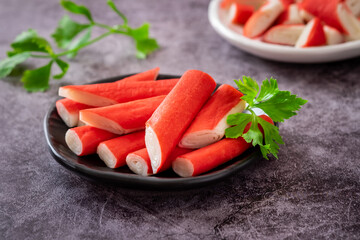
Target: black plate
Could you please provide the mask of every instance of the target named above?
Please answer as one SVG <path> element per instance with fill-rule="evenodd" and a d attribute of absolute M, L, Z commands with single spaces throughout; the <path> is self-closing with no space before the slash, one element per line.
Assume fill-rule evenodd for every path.
<path fill-rule="evenodd" d="M 100 160 L 96 154 L 87 156 L 79 157 L 74 154 L 67 146 L 65 142 L 65 134 L 68 128 L 58 115 L 54 103 L 50 108 L 44 119 L 44 128 L 46 139 L 52 155 L 56 161 L 69 170 L 87 179 L 107 184 L 118 185 L 128 187 L 147 189 L 159 189 L 168 190 L 193 188 L 211 184 L 219 181 L 224 178 L 245 167 L 256 160 L 261 158 L 261 153 L 259 148 L 252 148 L 248 150 L 240 156 L 224 164 L 209 172 L 196 177 L 184 178 L 179 177 L 171 170 L 166 171 L 155 176 L 144 177 L 139 175 L 133 174 L 127 167 L 123 167 L 116 169 L 109 168 Z M 112 82 L 126 77 L 132 74 L 100 80 L 93 83 L 99 83 Z M 179 76 L 160 74 L 158 79 L 180 78 Z"/>

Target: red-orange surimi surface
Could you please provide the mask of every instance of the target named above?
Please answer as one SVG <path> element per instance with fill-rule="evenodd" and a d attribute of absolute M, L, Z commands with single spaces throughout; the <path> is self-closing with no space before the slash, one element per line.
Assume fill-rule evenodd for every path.
<path fill-rule="evenodd" d="M 151 116 L 155 110 L 165 98 L 165 95 L 155 97 L 137 100 L 129 102 L 117 104 L 105 107 L 93 108 L 80 111 L 80 120 L 84 122 L 89 125 L 112 132 L 120 135 L 123 134 L 140 130 L 145 128 L 145 123 Z"/>
<path fill-rule="evenodd" d="M 220 4 L 220 7 L 224 9 L 229 9 L 230 7 L 233 3 L 237 3 L 240 4 L 254 7 L 255 11 L 256 10 L 264 4 L 267 0 L 222 0 Z"/>
<path fill-rule="evenodd" d="M 146 148 L 145 148 L 138 150 L 131 153 L 127 155 L 126 162 L 127 164 L 132 171 L 137 174 L 146 176 L 147 175 L 152 175 L 153 173 L 151 165 L 150 157 L 149 156 Z M 164 171 L 170 168 L 173 161 L 179 156 L 192 151 L 194 150 L 177 147 L 176 147 L 170 155 L 164 166 L 163 165 L 162 171 Z M 140 158 L 143 161 L 139 161 Z"/>
<path fill-rule="evenodd" d="M 64 98 L 66 99 L 61 99 L 56 102 L 56 107 L 58 112 L 60 116 L 67 125 L 69 127 L 73 127 L 77 125 L 78 125 L 79 115 L 79 111 L 85 109 L 92 108 L 93 106 L 88 105 L 74 101 L 70 99 Z M 127 77 L 119 81 L 131 82 L 144 81 L 153 81 L 157 78 L 159 71 L 159 67 L 140 73 Z"/>
<path fill-rule="evenodd" d="M 109 140 L 100 143 L 97 149 L 97 152 L 100 158 L 105 162 L 107 166 L 113 168 L 117 168 L 126 165 L 126 156 L 130 153 L 145 147 L 145 133 L 146 132 L 142 131 L 137 132 L 125 135 Z"/>
<path fill-rule="evenodd" d="M 224 136 L 226 127 L 230 127 L 226 123 L 226 118 L 228 114 L 230 114 L 243 111 L 245 107 L 245 101 L 241 100 L 243 94 L 230 85 L 222 84 L 217 90 L 209 99 L 198 113 L 188 129 L 185 132 L 179 146 L 189 148 L 199 148 L 207 145 L 219 140 Z M 214 139 L 214 141 L 205 139 L 205 135 Z M 230 111 L 234 111 L 230 113 Z"/>
<path fill-rule="evenodd" d="M 324 45 L 328 42 L 327 41 L 323 26 L 320 19 L 318 18 L 314 18 L 309 22 L 300 36 L 296 44 L 297 47 L 305 47 L 320 46 Z"/>
<path fill-rule="evenodd" d="M 65 138 L 67 144 L 72 151 L 79 156 L 82 156 L 91 154 L 96 153 L 96 151 L 98 144 L 105 141 L 119 136 L 113 133 L 90 126 L 80 126 L 82 127 L 77 127 L 69 129 L 66 133 Z"/>
<path fill-rule="evenodd" d="M 73 101 L 69 99 L 63 98 L 65 99 L 61 99 L 56 102 L 56 106 L 59 106 L 57 105 L 62 104 L 66 109 L 69 113 L 74 113 L 79 112 L 79 111 L 87 108 L 91 108 L 93 106 L 91 106 L 84 104 Z"/>
<path fill-rule="evenodd" d="M 91 106 L 73 101 L 69 99 L 64 98 L 57 101 L 56 104 L 57 111 L 59 115 L 66 124 L 68 127 L 72 127 L 77 126 L 79 117 L 79 111 L 85 109 L 93 107 Z"/>
<path fill-rule="evenodd" d="M 251 16 L 245 24 L 243 30 L 243 35 L 250 38 L 254 38 L 258 37 L 264 33 L 274 22 L 284 9 L 284 4 L 279 0 L 272 0 L 274 1 L 269 1 L 265 4 L 258 10 L 251 15 Z"/>
<path fill-rule="evenodd" d="M 226 138 L 217 142 L 207 146 L 186 154 L 180 156 L 175 160 L 173 162 L 172 166 L 175 172 L 179 174 L 180 176 L 185 177 L 195 176 L 206 172 L 236 157 L 240 155 L 252 146 L 251 143 L 247 143 L 242 137 L 236 139 L 232 139 Z M 274 123 L 268 116 L 262 115 L 261 116 L 263 119 L 271 123 Z M 250 125 L 249 123 L 244 132 L 248 131 Z"/>
<path fill-rule="evenodd" d="M 178 83 L 156 110 L 146 124 L 146 134 L 145 138 L 147 147 L 151 161 L 154 174 L 161 171 L 166 161 L 173 150 L 179 142 L 184 132 L 190 124 L 196 115 L 215 89 L 216 83 L 209 74 L 196 70 L 189 70 L 183 74 Z"/>
<path fill-rule="evenodd" d="M 178 79 L 173 79 L 169 80 L 153 81 L 140 82 L 120 81 L 112 83 L 106 83 L 86 85 L 73 85 L 61 87 L 59 90 L 59 95 L 73 100 L 79 102 L 90 105 L 97 106 L 106 106 L 114 104 L 132 101 L 140 99 L 148 98 L 156 96 L 168 94 L 178 81 Z"/>
<path fill-rule="evenodd" d="M 337 29 L 341 32 L 344 32 L 344 29 L 338 18 L 337 9 L 338 4 L 342 2 L 344 0 L 325 0 L 327 1 L 321 0 L 304 0 L 300 2 L 299 7 L 300 8 L 305 10 L 311 14 L 317 17 L 318 17 L 328 25 Z"/>
<path fill-rule="evenodd" d="M 237 3 L 233 3 L 231 6 L 230 10 L 231 18 L 230 16 L 231 23 L 238 24 L 245 24 L 246 22 L 254 12 L 254 7 L 252 6 L 239 4 Z"/>
<path fill-rule="evenodd" d="M 159 67 L 155 67 L 157 68 L 151 69 L 149 70 L 141 73 L 135 74 L 120 80 L 118 81 L 129 81 L 133 82 L 140 81 L 152 81 L 156 80 L 159 73 L 160 68 Z"/>
<path fill-rule="evenodd" d="M 294 3 L 295 4 L 290 4 L 280 15 L 276 21 L 275 23 L 276 25 L 283 24 L 303 24 L 303 21 L 300 16 L 299 11 L 298 5 Z"/>

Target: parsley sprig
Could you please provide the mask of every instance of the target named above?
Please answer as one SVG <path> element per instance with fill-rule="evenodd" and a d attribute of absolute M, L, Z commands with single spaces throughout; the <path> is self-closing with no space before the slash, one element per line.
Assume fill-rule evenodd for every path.
<path fill-rule="evenodd" d="M 246 110 L 251 113 L 237 113 L 229 115 L 226 122 L 233 127 L 227 128 L 225 134 L 227 138 L 234 138 L 243 137 L 248 143 L 252 143 L 253 146 L 259 145 L 264 158 L 268 159 L 267 155 L 272 153 L 277 159 L 277 154 L 279 150 L 279 144 L 284 144 L 284 143 L 279 133 L 278 127 L 266 121 L 255 114 L 254 110 L 258 108 L 262 110 L 275 122 L 281 122 L 294 116 L 296 113 L 307 101 L 292 94 L 288 91 L 280 91 L 278 87 L 277 80 L 272 78 L 263 81 L 260 88 L 256 81 L 249 77 L 243 76 L 243 80 L 234 80 L 237 85 L 239 90 L 245 95 L 241 98 L 247 102 Z M 245 134 L 244 129 L 248 123 L 252 123 L 249 129 Z M 263 134 L 260 129 L 259 124 L 263 130 Z"/>
<path fill-rule="evenodd" d="M 31 29 L 20 34 L 16 38 L 11 44 L 12 50 L 7 53 L 8 57 L 0 62 L 0 78 L 6 77 L 13 71 L 15 67 L 30 58 L 42 58 L 49 59 L 48 64 L 36 69 L 26 70 L 23 74 L 21 80 L 25 89 L 31 92 L 36 91 L 44 91 L 49 88 L 49 81 L 51 74 L 51 69 L 54 63 L 58 66 L 61 72 L 52 76 L 55 79 L 61 79 L 66 73 L 69 67 L 69 63 L 60 58 L 66 56 L 73 59 L 81 49 L 94 43 L 112 34 L 120 34 L 128 36 L 134 40 L 136 47 L 136 57 L 143 59 L 149 54 L 159 48 L 157 41 L 149 36 L 150 23 L 145 23 L 137 28 L 133 28 L 128 25 L 128 20 L 124 14 L 120 12 L 112 0 L 107 0 L 108 5 L 121 19 L 122 23 L 112 26 L 99 23 L 94 20 L 90 11 L 87 7 L 75 3 L 67 0 L 61 0 L 60 3 L 65 10 L 73 14 L 83 15 L 88 23 L 80 23 L 73 20 L 67 15 L 63 16 L 54 32 L 51 36 L 54 40 L 57 46 L 65 51 L 56 53 L 50 43 L 44 38 L 38 35 L 36 31 Z M 94 27 L 104 28 L 106 32 L 94 38 L 90 38 Z"/>

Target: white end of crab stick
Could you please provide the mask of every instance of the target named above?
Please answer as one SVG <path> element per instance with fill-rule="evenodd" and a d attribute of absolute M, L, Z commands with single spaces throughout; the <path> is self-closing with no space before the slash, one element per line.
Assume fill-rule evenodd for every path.
<path fill-rule="evenodd" d="M 315 18 L 309 22 L 304 29 L 300 36 L 295 45 L 295 47 L 300 48 L 318 46 L 326 45 L 326 38 L 321 20 L 319 18 Z"/>
<path fill-rule="evenodd" d="M 144 130 L 137 132 L 125 135 L 109 140 L 100 143 L 97 148 L 97 153 L 99 156 L 109 168 L 117 168 L 126 165 L 126 156 L 130 153 L 145 147 L 145 139 L 144 141 L 145 134 Z"/>
<path fill-rule="evenodd" d="M 245 101 L 241 100 L 243 94 L 228 84 L 222 84 L 209 99 L 202 108 L 184 134 L 179 144 L 180 147 L 194 149 L 203 147 L 218 141 L 224 137 L 226 128 L 231 127 L 226 122 L 227 118 L 230 114 L 239 113 L 243 111 L 245 107 Z"/>
<path fill-rule="evenodd" d="M 61 99 L 56 102 L 56 108 L 59 115 L 68 127 L 73 127 L 78 125 L 79 119 L 79 111 L 85 109 L 90 108 L 93 106 L 86 105 L 81 103 L 75 102 L 69 99 L 63 98 L 65 99 Z"/>
<path fill-rule="evenodd" d="M 326 34 L 327 45 L 331 45 L 338 44 L 344 42 L 344 36 L 336 29 L 326 25 L 324 27 L 325 36 Z"/>
<path fill-rule="evenodd" d="M 108 98 L 84 91 L 73 89 L 78 86 L 66 86 L 64 87 L 60 87 L 58 93 L 58 95 L 72 100 L 81 103 L 89 105 L 92 105 L 97 107 L 104 106 L 112 105 L 118 103 L 117 101 Z"/>
<path fill-rule="evenodd" d="M 130 170 L 136 174 L 143 176 L 148 176 L 152 174 L 151 162 L 146 148 L 145 148 L 138 150 L 127 155 L 126 159 L 126 163 Z"/>
<path fill-rule="evenodd" d="M 359 17 L 360 15 L 360 1 L 358 0 L 345 0 L 345 3 L 352 13 L 357 17 Z"/>
<path fill-rule="evenodd" d="M 240 155 L 252 146 L 251 143 L 247 143 L 241 136 L 240 138 L 234 139 L 226 138 L 205 147 L 196 150 L 192 152 L 181 155 L 175 159 L 172 163 L 172 167 L 175 173 L 182 177 L 187 177 L 196 176 L 211 170 L 224 163 Z M 262 115 L 260 117 L 269 122 L 273 124 L 272 120 L 268 116 Z M 245 133 L 250 128 L 250 124 L 248 124 L 244 131 Z"/>
<path fill-rule="evenodd" d="M 196 70 L 187 70 L 182 76 L 176 85 L 156 110 L 151 117 L 146 123 L 146 129 L 145 142 L 151 161 L 152 168 L 154 173 L 160 172 L 165 165 L 166 167 L 166 161 L 179 142 L 183 134 L 186 130 L 209 97 L 210 97 L 216 86 L 215 82 L 211 76 L 203 72 Z"/>
<path fill-rule="evenodd" d="M 299 38 L 305 27 L 305 25 L 276 25 L 267 31 L 264 35 L 262 40 L 265 42 L 276 44 L 294 46 Z"/>
<path fill-rule="evenodd" d="M 243 5 L 237 3 L 233 3 L 230 8 L 229 11 L 229 22 L 235 24 L 245 24 L 246 22 L 254 12 L 254 8 L 253 6 Z"/>
<path fill-rule="evenodd" d="M 248 20 L 244 26 L 243 33 L 244 36 L 251 38 L 255 38 L 263 34 L 274 22 L 283 11 L 284 10 L 284 6 L 281 1 L 277 0 L 270 0 L 252 15 Z"/>
<path fill-rule="evenodd" d="M 83 126 L 81 127 L 76 127 L 68 130 L 65 135 L 65 141 L 68 146 L 72 152 L 79 156 L 82 156 L 96 153 L 96 151 L 98 144 L 104 141 L 117 137 L 118 135 L 93 127 L 89 126 Z"/>
<path fill-rule="evenodd" d="M 117 104 L 105 107 L 87 109 L 80 111 L 80 120 L 91 126 L 111 132 L 120 135 L 129 133 L 137 131 L 145 128 L 145 124 L 155 110 L 165 98 L 165 95 L 155 97 L 137 100 L 129 102 Z"/>
<path fill-rule="evenodd" d="M 138 150 L 127 155 L 126 160 L 126 162 L 131 171 L 139 175 L 145 176 L 152 175 L 153 173 L 151 165 L 150 157 L 149 156 L 146 148 L 145 148 Z M 173 160 L 174 160 L 179 156 L 192 151 L 191 149 L 187 149 L 176 147 L 170 155 L 168 160 L 166 164 L 168 164 L 162 168 L 162 172 L 170 168 Z"/>
<path fill-rule="evenodd" d="M 303 21 L 300 15 L 300 12 L 297 4 L 290 4 L 286 10 L 282 13 L 276 21 L 276 24 L 303 24 Z"/>
<path fill-rule="evenodd" d="M 344 3 L 339 3 L 337 7 L 337 11 L 338 17 L 343 28 L 348 35 L 348 40 L 359 40 L 360 38 L 360 22 L 348 8 Z"/>

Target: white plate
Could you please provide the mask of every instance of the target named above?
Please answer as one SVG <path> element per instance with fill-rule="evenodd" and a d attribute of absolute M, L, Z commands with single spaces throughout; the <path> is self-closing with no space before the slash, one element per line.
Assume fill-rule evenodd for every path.
<path fill-rule="evenodd" d="M 209 5 L 208 14 L 209 21 L 217 33 L 237 48 L 252 54 L 263 58 L 285 62 L 304 63 L 315 63 L 336 61 L 360 56 L 360 40 L 335 45 L 300 49 L 292 47 L 272 44 L 262 42 L 259 40 L 255 40 L 247 38 L 242 35 L 242 27 L 232 25 L 227 23 L 226 15 L 226 11 L 220 8 L 220 4 L 221 0 L 212 0 Z"/>

